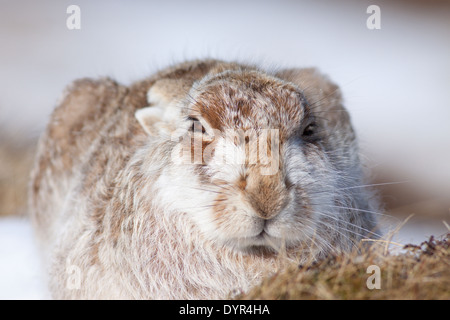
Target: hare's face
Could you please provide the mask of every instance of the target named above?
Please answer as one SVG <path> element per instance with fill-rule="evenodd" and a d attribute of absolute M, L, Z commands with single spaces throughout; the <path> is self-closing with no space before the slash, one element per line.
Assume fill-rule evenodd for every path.
<path fill-rule="evenodd" d="M 181 110 L 176 122 L 177 130 L 172 134 L 170 164 L 166 166 L 155 184 L 158 200 L 171 212 L 189 217 L 207 237 L 219 243 L 243 250 L 261 247 L 276 249 L 304 244 L 310 241 L 321 241 L 318 229 L 323 227 L 324 215 L 330 222 L 335 219 L 332 208 L 335 200 L 332 191 L 336 186 L 336 171 L 330 163 L 322 141 L 326 128 L 320 126 L 313 111 L 299 89 L 293 85 L 255 71 L 238 71 L 222 73 L 196 83 L 189 93 L 187 98 L 173 110 Z"/>

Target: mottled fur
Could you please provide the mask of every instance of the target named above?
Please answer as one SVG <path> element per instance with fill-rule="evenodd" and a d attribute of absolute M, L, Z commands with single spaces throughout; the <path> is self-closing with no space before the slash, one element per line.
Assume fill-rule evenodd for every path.
<path fill-rule="evenodd" d="M 267 275 L 293 260 L 301 262 L 352 249 L 376 227 L 370 193 L 359 186 L 364 184 L 355 136 L 347 113 L 342 105 L 338 88 L 313 69 L 291 69 L 268 73 L 253 66 L 210 60 L 186 62 L 164 70 L 149 78 L 126 87 L 110 79 L 81 79 L 69 86 L 41 139 L 30 186 L 30 209 L 49 272 L 50 289 L 55 298 L 132 298 L 140 299 L 224 298 L 234 291 L 247 290 Z M 280 162 L 275 175 L 261 175 L 261 165 L 246 162 L 217 164 L 203 160 L 196 164 L 176 163 L 179 145 L 172 137 L 177 129 L 190 127 L 194 116 L 205 128 L 203 149 L 212 144 L 228 146 L 234 156 L 245 157 L 246 141 L 227 140 L 225 135 L 208 136 L 213 128 L 224 132 L 228 129 L 253 130 L 258 136 L 264 128 L 278 129 L 280 134 Z M 301 138 L 308 121 L 313 121 L 318 131 L 313 141 Z M 220 150 L 211 154 L 212 160 L 220 156 Z"/>

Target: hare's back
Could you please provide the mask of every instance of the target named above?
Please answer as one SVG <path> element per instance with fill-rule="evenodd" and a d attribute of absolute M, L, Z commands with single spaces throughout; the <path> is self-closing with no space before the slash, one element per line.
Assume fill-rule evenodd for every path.
<path fill-rule="evenodd" d="M 114 148 L 113 143 L 120 141 L 122 145 L 128 145 L 125 140 L 131 136 L 129 130 L 133 125 L 132 118 L 138 101 L 127 102 L 130 89 L 106 78 L 97 80 L 89 79 L 77 80 L 68 86 L 60 102 L 53 112 L 45 132 L 40 139 L 33 171 L 31 177 L 29 194 L 30 198 L 30 213 L 39 232 L 45 238 L 50 237 L 50 230 L 58 215 L 63 211 L 63 207 L 70 189 L 74 187 L 74 179 L 88 182 L 90 176 L 101 166 L 100 162 L 111 154 L 113 149 L 120 153 L 120 148 Z M 145 95 L 141 101 L 145 105 Z"/>

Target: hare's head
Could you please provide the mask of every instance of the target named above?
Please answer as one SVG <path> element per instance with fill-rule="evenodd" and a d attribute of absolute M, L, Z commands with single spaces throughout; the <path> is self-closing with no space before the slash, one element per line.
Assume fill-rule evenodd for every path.
<path fill-rule="evenodd" d="M 323 250 L 349 227 L 343 221 L 349 218 L 339 208 L 355 206 L 354 195 L 344 191 L 360 183 L 360 172 L 355 139 L 347 113 L 341 105 L 340 95 L 337 87 L 311 69 L 281 71 L 270 75 L 257 69 L 236 68 L 229 70 L 217 70 L 188 86 L 180 80 L 159 80 L 148 92 L 149 107 L 137 111 L 136 117 L 149 135 L 149 144 L 157 148 L 164 145 L 168 163 L 161 166 L 161 171 L 154 183 L 156 201 L 165 208 L 167 213 L 188 217 L 205 236 L 216 243 L 246 251 L 261 247 L 268 248 L 293 247 L 314 242 Z M 355 225 L 355 221 L 347 223 Z"/>

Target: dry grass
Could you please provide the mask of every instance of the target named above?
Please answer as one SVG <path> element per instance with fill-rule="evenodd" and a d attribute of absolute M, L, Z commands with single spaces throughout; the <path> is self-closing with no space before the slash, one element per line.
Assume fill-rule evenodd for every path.
<path fill-rule="evenodd" d="M 284 299 L 350 299 L 355 300 L 366 299 L 404 299 L 419 300 L 450 299 L 450 233 L 438 240 L 433 237 L 419 246 L 413 245 L 404 246 L 401 253 L 394 254 L 386 251 L 385 243 L 376 243 L 371 249 L 364 252 L 335 256 L 321 262 L 307 266 L 292 266 L 286 270 L 264 280 L 260 286 L 254 288 L 249 293 L 238 297 L 240 299 L 265 299 L 269 300 Z M 367 268 L 372 265 L 380 267 L 380 289 L 368 289 L 366 282 L 373 272 L 368 273 Z"/>
<path fill-rule="evenodd" d="M 27 186 L 29 178 L 29 174 L 32 165 L 35 147 L 33 142 L 28 141 L 22 137 L 18 137 L 9 133 L 0 132 L 2 139 L 0 146 L 0 216 L 15 215 L 24 215 L 26 211 L 27 199 Z"/>

